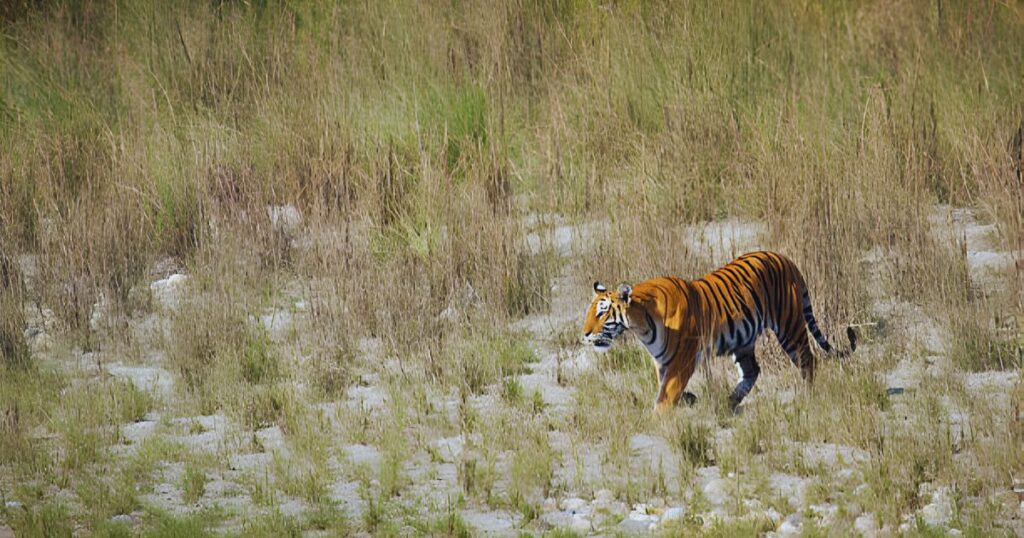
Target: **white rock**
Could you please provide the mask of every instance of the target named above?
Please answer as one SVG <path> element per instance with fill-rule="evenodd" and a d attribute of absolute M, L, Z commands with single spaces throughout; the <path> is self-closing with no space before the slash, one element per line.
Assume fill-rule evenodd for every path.
<path fill-rule="evenodd" d="M 473 510 L 463 510 L 460 515 L 466 523 L 477 531 L 477 533 L 484 535 L 505 535 L 510 533 L 515 527 L 515 521 L 513 515 L 505 511 L 487 512 L 481 512 Z"/>
<path fill-rule="evenodd" d="M 827 503 L 821 504 L 813 504 L 810 506 L 810 510 L 821 519 L 823 525 L 827 527 L 831 525 L 838 511 L 838 507 L 835 505 Z"/>
<path fill-rule="evenodd" d="M 561 502 L 560 508 L 563 510 L 575 513 L 589 507 L 587 501 L 577 497 L 565 499 Z"/>
<path fill-rule="evenodd" d="M 864 536 L 872 536 L 876 535 L 878 528 L 874 515 L 870 513 L 859 515 L 854 522 L 854 528 Z"/>
<path fill-rule="evenodd" d="M 463 452 L 464 442 L 461 436 L 438 439 L 435 443 L 435 447 L 443 462 L 448 463 L 455 463 Z"/>
<path fill-rule="evenodd" d="M 118 514 L 111 517 L 110 521 L 114 523 L 120 523 L 131 524 L 134 522 L 134 518 L 130 515 L 126 514 Z"/>
<path fill-rule="evenodd" d="M 293 325 L 293 317 L 292 313 L 285 310 L 277 310 L 261 315 L 259 319 L 271 340 L 278 342 L 285 340 L 289 333 L 289 331 Z"/>
<path fill-rule="evenodd" d="M 634 511 L 630 513 L 627 517 L 620 522 L 617 528 L 622 531 L 627 533 L 650 532 L 656 525 L 658 520 L 656 516 L 638 513 Z"/>
<path fill-rule="evenodd" d="M 870 458 L 870 454 L 865 450 L 859 448 L 831 443 L 801 443 L 800 445 L 804 460 L 807 464 L 814 466 L 819 464 L 831 467 L 839 465 L 867 462 Z"/>
<path fill-rule="evenodd" d="M 173 310 L 177 308 L 186 288 L 188 278 L 186 274 L 175 273 L 164 279 L 158 280 L 150 284 L 150 289 L 152 293 L 154 301 L 165 309 Z"/>
<path fill-rule="evenodd" d="M 462 316 L 458 310 L 452 306 L 448 306 L 438 315 L 438 319 L 448 322 L 456 322 L 460 320 Z"/>
<path fill-rule="evenodd" d="M 946 526 L 952 518 L 953 510 L 952 501 L 948 487 L 938 487 L 932 495 L 932 502 L 924 506 L 921 510 L 921 516 L 925 523 L 931 526 Z"/>
<path fill-rule="evenodd" d="M 680 506 L 678 507 L 671 507 L 665 510 L 661 517 L 662 522 L 676 521 L 681 519 L 685 514 L 685 508 Z"/>
<path fill-rule="evenodd" d="M 347 399 L 351 407 L 358 409 L 373 410 L 381 410 L 386 407 L 387 395 L 383 389 L 377 386 L 351 386 L 346 391 Z"/>
<path fill-rule="evenodd" d="M 376 472 L 379 467 L 381 460 L 381 453 L 374 447 L 369 445 L 355 444 L 344 447 L 343 451 L 353 465 L 364 465 L 369 467 Z"/>
<path fill-rule="evenodd" d="M 569 527 L 572 523 L 573 516 L 567 512 L 561 511 L 555 511 L 542 514 L 539 518 L 541 521 L 554 528 L 562 528 Z"/>
<path fill-rule="evenodd" d="M 787 499 L 791 505 L 795 507 L 803 505 L 806 493 L 810 480 L 802 477 L 781 473 L 773 473 L 769 478 L 769 484 L 770 488 L 781 496 Z"/>
<path fill-rule="evenodd" d="M 722 505 L 727 501 L 729 496 L 728 491 L 728 484 L 724 479 L 718 478 L 713 478 L 705 486 L 703 490 L 703 494 L 706 500 L 713 505 Z"/>
<path fill-rule="evenodd" d="M 117 363 L 108 366 L 107 371 L 115 377 L 128 380 L 140 390 L 152 390 L 169 397 L 173 392 L 174 379 L 171 373 L 165 369 L 159 367 L 143 366 L 128 366 Z"/>
<path fill-rule="evenodd" d="M 279 206 L 268 206 L 267 211 L 272 226 L 278 231 L 293 234 L 298 231 L 302 224 L 303 220 L 301 213 L 297 208 L 290 204 Z"/>
<path fill-rule="evenodd" d="M 100 294 L 99 300 L 92 307 L 89 323 L 91 330 L 95 332 L 101 330 L 104 326 L 106 320 L 110 317 L 111 311 L 111 305 L 104 294 Z"/>
<path fill-rule="evenodd" d="M 157 425 L 157 421 L 148 421 L 145 420 L 121 426 L 121 434 L 125 440 L 132 444 L 137 443 L 147 438 L 153 434 Z"/>
<path fill-rule="evenodd" d="M 589 532 L 594 528 L 588 518 L 582 514 L 573 514 L 569 527 L 572 530 L 576 532 Z"/>
<path fill-rule="evenodd" d="M 799 514 L 794 513 L 786 517 L 777 530 L 780 536 L 795 536 L 801 534 L 802 518 Z"/>
<path fill-rule="evenodd" d="M 614 495 L 611 490 L 607 489 L 602 489 L 595 492 L 594 498 L 596 502 L 607 503 L 612 503 L 615 499 Z"/>

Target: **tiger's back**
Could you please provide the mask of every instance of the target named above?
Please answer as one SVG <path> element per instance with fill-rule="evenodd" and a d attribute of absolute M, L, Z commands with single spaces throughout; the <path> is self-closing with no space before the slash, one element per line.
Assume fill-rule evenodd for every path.
<path fill-rule="evenodd" d="M 657 406 L 661 408 L 683 397 L 692 401 L 695 397 L 684 390 L 698 363 L 704 356 L 733 354 L 741 377 L 731 396 L 734 407 L 750 392 L 760 372 L 754 352 L 756 338 L 766 330 L 771 330 L 806 380 L 813 381 L 815 364 L 808 337 L 809 332 L 824 351 L 842 356 L 849 352 L 837 353 L 821 332 L 814 317 L 806 284 L 797 266 L 786 257 L 772 252 L 760 251 L 746 254 L 701 278 L 690 281 L 674 277 L 660 277 L 623 287 L 618 294 L 619 305 L 614 304 L 614 294 L 606 298 L 610 310 L 618 310 L 619 324 L 634 331 L 647 348 L 654 360 L 660 384 Z M 620 329 L 606 333 L 608 342 L 624 330 Z M 852 352 L 855 347 L 853 331 L 848 329 Z"/>

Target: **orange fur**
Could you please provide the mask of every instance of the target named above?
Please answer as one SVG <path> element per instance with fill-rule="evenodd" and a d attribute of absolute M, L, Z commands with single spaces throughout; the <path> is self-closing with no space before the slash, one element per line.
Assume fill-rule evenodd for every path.
<path fill-rule="evenodd" d="M 583 327 L 584 338 L 600 348 L 607 348 L 613 339 L 626 330 L 637 335 L 651 353 L 659 380 L 656 409 L 660 411 L 679 403 L 700 359 L 719 354 L 734 353 L 743 377 L 733 394 L 734 407 L 750 391 L 760 370 L 754 356 L 754 340 L 764 329 L 772 329 L 806 381 L 814 381 L 815 359 L 809 344 L 809 329 L 821 347 L 832 353 L 831 346 L 816 327 L 805 282 L 795 263 L 780 254 L 762 251 L 747 254 L 696 280 L 689 281 L 674 277 L 658 277 L 616 290 L 606 290 L 595 282 L 595 297 L 587 311 Z M 854 334 L 848 330 L 852 350 L 855 346 Z"/>

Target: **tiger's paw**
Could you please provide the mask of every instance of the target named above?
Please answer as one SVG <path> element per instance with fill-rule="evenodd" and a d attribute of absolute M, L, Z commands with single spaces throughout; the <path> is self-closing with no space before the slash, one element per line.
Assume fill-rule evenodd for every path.
<path fill-rule="evenodd" d="M 692 393 L 687 391 L 682 393 L 680 401 L 684 404 L 691 407 L 696 404 L 697 399 L 696 395 Z"/>
<path fill-rule="evenodd" d="M 741 403 L 742 399 L 738 399 L 730 395 L 729 400 L 729 406 L 730 410 L 733 415 L 737 415 L 741 414 L 742 410 Z"/>

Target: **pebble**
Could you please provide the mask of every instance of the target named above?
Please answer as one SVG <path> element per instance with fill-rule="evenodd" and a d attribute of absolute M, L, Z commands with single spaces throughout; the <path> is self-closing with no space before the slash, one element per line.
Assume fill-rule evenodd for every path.
<path fill-rule="evenodd" d="M 619 524 L 617 528 L 622 531 L 630 533 L 647 532 L 654 528 L 658 519 L 654 516 L 633 512 Z"/>
<path fill-rule="evenodd" d="M 877 532 L 878 528 L 874 516 L 871 514 L 863 514 L 858 516 L 854 522 L 854 528 L 863 535 L 868 536 L 874 536 Z"/>
<path fill-rule="evenodd" d="M 559 507 L 563 510 L 575 513 L 583 511 L 588 505 L 587 501 L 577 497 L 564 499 Z"/>
<path fill-rule="evenodd" d="M 801 534 L 802 518 L 799 514 L 794 513 L 786 517 L 777 530 L 778 533 L 783 536 L 795 536 Z"/>
<path fill-rule="evenodd" d="M 661 517 L 662 522 L 676 521 L 681 519 L 685 514 L 685 507 L 672 507 L 665 510 Z"/>

